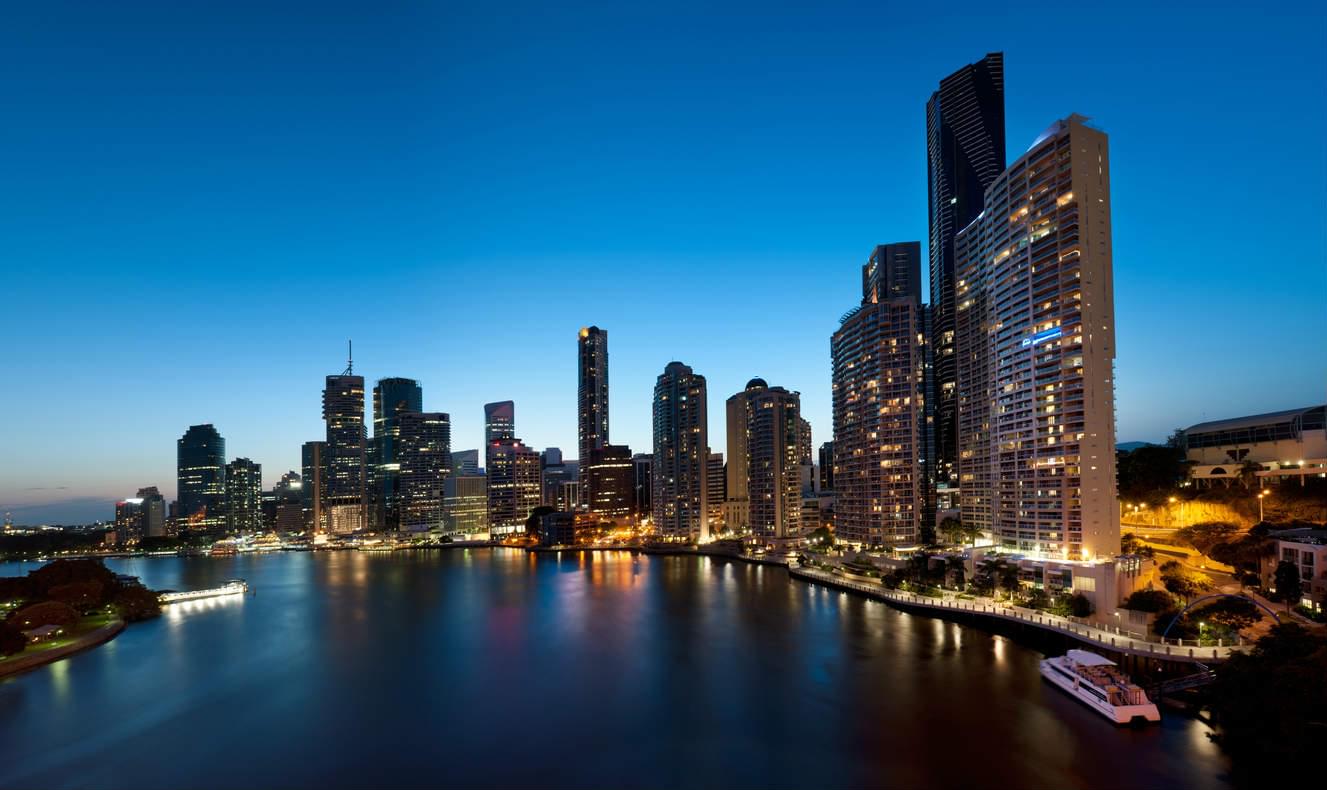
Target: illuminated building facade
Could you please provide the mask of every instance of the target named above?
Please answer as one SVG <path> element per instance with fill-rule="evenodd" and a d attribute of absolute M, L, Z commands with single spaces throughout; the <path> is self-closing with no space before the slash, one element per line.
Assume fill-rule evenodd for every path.
<path fill-rule="evenodd" d="M 365 424 L 365 394 L 363 377 L 350 374 L 348 369 L 346 374 L 326 377 L 326 387 L 323 392 L 323 414 L 326 425 L 326 441 L 322 451 L 325 476 L 323 483 L 323 506 L 327 513 L 329 531 L 336 533 L 346 533 L 364 529 L 368 526 Z"/>
<path fill-rule="evenodd" d="M 913 543 L 917 538 L 927 506 L 928 474 L 924 452 L 926 344 L 922 331 L 922 305 L 920 299 L 920 242 L 879 245 L 863 268 L 863 297 L 860 306 L 846 314 L 831 340 L 833 391 L 835 526 L 839 539 L 863 546 L 884 546 Z"/>
<path fill-rule="evenodd" d="M 399 530 L 419 532 L 440 529 L 444 524 L 445 501 L 444 481 L 451 472 L 450 446 L 451 430 L 449 414 L 444 413 L 408 411 L 397 414 L 396 456 L 399 467 L 397 471 L 398 525 Z"/>
<path fill-rule="evenodd" d="M 780 545 L 798 539 L 801 528 L 801 453 L 804 442 L 809 445 L 809 429 L 804 432 L 800 412 L 800 395 L 780 387 L 768 387 L 762 379 L 749 381 L 744 394 L 747 400 L 747 445 L 744 466 L 746 470 L 746 488 L 749 498 L 749 529 L 754 540 L 763 545 Z M 736 461 L 730 457 L 730 465 Z"/>
<path fill-rule="evenodd" d="M 304 512 L 305 528 L 317 532 L 326 531 L 326 523 L 323 505 L 324 499 L 324 482 L 326 478 L 325 457 L 326 442 L 322 441 L 305 442 L 302 447 L 302 485 L 301 498 Z"/>
<path fill-rule="evenodd" d="M 144 537 L 163 537 L 167 535 L 166 505 L 163 497 L 156 486 L 140 488 L 135 496 L 142 501 L 141 507 L 142 519 L 142 532 Z"/>
<path fill-rule="evenodd" d="M 225 466 L 225 518 L 227 531 L 238 533 L 258 532 L 262 527 L 261 505 L 262 493 L 261 465 L 247 458 L 236 458 Z"/>
<path fill-rule="evenodd" d="M 118 544 L 135 544 L 144 536 L 143 502 L 142 498 L 125 498 L 115 504 L 115 539 Z"/>
<path fill-rule="evenodd" d="M 584 466 L 591 457 L 592 451 L 603 447 L 609 443 L 609 389 L 608 366 L 608 336 L 606 330 L 593 326 L 580 329 L 578 337 L 578 460 Z"/>
<path fill-rule="evenodd" d="M 486 476 L 478 474 L 454 474 L 444 479 L 444 503 L 446 528 L 451 532 L 469 534 L 488 532 L 488 505 Z"/>
<path fill-rule="evenodd" d="M 726 498 L 726 469 L 723 453 L 710 452 L 707 461 L 707 516 L 709 520 L 711 534 L 716 534 L 722 531 L 724 527 L 723 516 L 723 505 Z"/>
<path fill-rule="evenodd" d="M 990 529 L 1000 547 L 1075 560 L 1113 556 L 1120 550 L 1116 489 L 1113 366 L 1115 357 L 1108 142 L 1105 133 L 1087 126 L 1079 115 L 1053 123 L 986 191 L 984 212 L 958 234 L 955 245 L 959 288 L 958 374 L 960 503 L 963 522 Z"/>
<path fill-rule="evenodd" d="M 195 531 L 219 531 L 225 527 L 224 503 L 225 499 L 225 441 L 212 424 L 192 425 L 177 442 L 177 516 L 186 528 Z"/>
<path fill-rule="evenodd" d="M 676 361 L 668 364 L 656 382 L 653 401 L 652 519 L 655 529 L 663 536 L 708 541 L 710 536 L 708 517 L 708 456 L 706 381 L 688 366 Z"/>
<path fill-rule="evenodd" d="M 541 504 L 541 481 L 540 454 L 517 439 L 505 438 L 488 444 L 487 482 L 488 486 L 488 512 L 490 528 L 496 536 L 524 531 L 526 520 L 534 508 Z"/>
<path fill-rule="evenodd" d="M 652 455 L 644 453 L 638 453 L 633 456 L 633 476 L 635 496 L 635 511 L 639 517 L 643 519 L 648 518 L 652 510 Z"/>
<path fill-rule="evenodd" d="M 1005 168 L 1004 72 L 1003 53 L 992 53 L 944 78 L 926 105 L 927 131 L 930 287 L 929 332 L 933 365 L 935 479 L 948 482 L 955 468 L 957 449 L 956 269 L 954 244 L 956 234 L 978 216 L 983 209 L 984 193 Z"/>
<path fill-rule="evenodd" d="M 634 480 L 634 468 L 631 451 L 628 446 L 607 444 L 590 450 L 590 463 L 587 469 L 584 488 L 590 512 L 601 519 L 613 521 L 619 525 L 625 525 L 634 520 L 635 511 Z"/>
<path fill-rule="evenodd" d="M 400 526 L 399 498 L 400 494 L 400 418 L 404 413 L 422 413 L 422 388 L 416 380 L 407 378 L 385 378 L 379 380 L 373 389 L 373 436 L 371 448 L 373 474 L 372 499 L 373 526 L 378 529 L 395 530 Z"/>
<path fill-rule="evenodd" d="M 515 438 L 514 423 L 514 402 L 510 400 L 485 404 L 485 439 L 487 445 L 491 445 L 495 442 Z"/>

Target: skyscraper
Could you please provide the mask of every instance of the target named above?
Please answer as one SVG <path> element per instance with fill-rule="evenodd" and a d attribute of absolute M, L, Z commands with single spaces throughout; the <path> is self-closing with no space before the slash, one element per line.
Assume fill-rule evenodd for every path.
<path fill-rule="evenodd" d="M 955 346 L 956 318 L 954 237 L 983 211 L 984 192 L 1004 169 L 1005 158 L 1003 53 L 992 53 L 944 78 L 926 105 L 927 131 L 931 332 L 934 384 L 934 478 L 946 482 L 953 474 L 957 451 L 956 371 Z"/>
<path fill-rule="evenodd" d="M 1113 278 L 1108 138 L 1075 115 L 1053 124 L 986 189 L 984 214 L 961 231 L 956 240 L 959 317 L 957 327 L 960 505 L 964 523 L 991 529 L 1000 547 L 1073 559 L 1094 559 L 1119 553 L 1119 527 L 1116 497 L 1113 385 L 1114 343 Z"/>
<path fill-rule="evenodd" d="M 593 326 L 580 329 L 578 340 L 578 459 L 583 467 L 593 451 L 609 443 L 608 337 L 606 330 Z"/>
<path fill-rule="evenodd" d="M 489 530 L 488 519 L 487 483 L 485 475 L 465 473 L 454 473 L 444 480 L 444 496 L 445 524 L 448 531 L 470 535 Z"/>
<path fill-rule="evenodd" d="M 314 532 L 323 532 L 327 529 L 324 510 L 326 470 L 326 441 L 312 441 L 302 444 L 302 487 L 301 496 L 308 529 Z"/>
<path fill-rule="evenodd" d="M 489 444 L 487 476 L 488 494 L 488 517 L 491 530 L 496 537 L 524 531 L 526 519 L 541 502 L 541 482 L 540 453 L 514 438 L 503 438 Z"/>
<path fill-rule="evenodd" d="M 862 304 L 845 314 L 831 340 L 833 391 L 835 522 L 839 539 L 865 546 L 904 544 L 916 540 L 927 508 L 926 459 L 922 457 L 925 426 L 925 340 L 922 334 L 922 307 L 920 299 L 920 245 L 919 241 L 877 246 L 864 268 Z"/>
<path fill-rule="evenodd" d="M 166 509 L 164 497 L 160 493 L 156 486 L 140 488 L 135 496 L 143 501 L 141 507 L 143 526 L 143 536 L 148 537 L 163 537 L 167 534 L 166 527 Z"/>
<path fill-rule="evenodd" d="M 515 437 L 514 424 L 514 402 L 509 400 L 485 404 L 485 435 L 486 443 L 491 445 L 495 442 Z"/>
<path fill-rule="evenodd" d="M 723 510 L 725 530 L 739 536 L 750 531 L 750 503 L 748 485 L 748 449 L 750 422 L 751 396 L 753 392 L 762 391 L 769 385 L 762 379 L 753 377 L 746 385 L 743 391 L 728 398 L 725 404 L 727 464 Z"/>
<path fill-rule="evenodd" d="M 635 511 L 640 519 L 644 520 L 652 514 L 652 454 L 638 453 L 633 456 L 633 476 L 635 496 Z"/>
<path fill-rule="evenodd" d="M 708 541 L 710 535 L 708 520 L 708 454 L 706 380 L 683 363 L 673 361 L 657 379 L 653 399 L 653 438 L 652 499 L 654 528 L 663 536 Z"/>
<path fill-rule="evenodd" d="M 719 452 L 709 452 L 707 460 L 707 506 L 706 511 L 711 535 L 719 534 L 724 528 L 723 505 L 726 498 L 726 469 L 723 453 Z"/>
<path fill-rule="evenodd" d="M 216 531 L 225 527 L 224 507 L 225 483 L 224 473 L 225 457 L 225 441 L 211 423 L 190 427 L 177 443 L 177 515 L 188 529 L 198 531 Z"/>
<path fill-rule="evenodd" d="M 364 381 L 362 376 L 353 375 L 349 366 L 343 375 L 328 376 L 323 394 L 323 414 L 326 425 L 326 442 L 322 452 L 325 477 L 323 484 L 323 500 L 329 531 L 336 533 L 346 533 L 367 528 L 367 482 L 366 469 Z"/>
<path fill-rule="evenodd" d="M 753 538 L 765 545 L 786 544 L 799 538 L 801 523 L 801 502 L 800 449 L 803 441 L 809 442 L 809 436 L 803 434 L 799 394 L 780 387 L 768 387 L 763 380 L 755 379 L 745 388 L 747 428 L 746 458 L 741 464 L 746 470 L 745 486 L 749 499 L 749 528 Z M 736 462 L 730 455 L 729 466 Z"/>
<path fill-rule="evenodd" d="M 397 498 L 399 505 L 398 529 L 419 532 L 439 529 L 443 526 L 445 506 L 444 482 L 451 470 L 450 449 L 450 419 L 448 414 L 407 411 L 396 414 L 398 475 Z"/>
<path fill-rule="evenodd" d="M 454 473 L 474 476 L 479 474 L 478 454 L 478 450 L 474 449 L 469 450 L 455 451 L 452 452 L 452 467 Z"/>
<path fill-rule="evenodd" d="M 140 541 L 144 535 L 144 521 L 142 509 L 143 499 L 136 497 L 117 501 L 115 508 L 115 537 L 118 544 L 134 544 Z"/>
<path fill-rule="evenodd" d="M 834 441 L 828 441 L 820 445 L 818 458 L 819 464 L 819 486 L 821 492 L 834 492 Z"/>
<path fill-rule="evenodd" d="M 225 466 L 225 517 L 227 530 L 234 533 L 246 533 L 258 531 L 262 528 L 261 506 L 262 492 L 261 465 L 247 458 L 236 458 Z"/>
<path fill-rule="evenodd" d="M 396 530 L 400 524 L 398 503 L 400 483 L 399 477 L 401 461 L 399 457 L 400 415 L 409 412 L 422 413 L 422 389 L 417 381 L 409 378 L 385 378 L 379 380 L 373 390 L 373 428 L 372 451 L 374 470 L 373 503 L 373 522 L 376 529 Z"/>

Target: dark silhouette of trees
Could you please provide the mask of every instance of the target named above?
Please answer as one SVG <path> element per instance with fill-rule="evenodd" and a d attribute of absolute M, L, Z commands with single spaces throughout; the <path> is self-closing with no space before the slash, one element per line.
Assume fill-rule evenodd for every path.
<path fill-rule="evenodd" d="M 25 649 L 27 642 L 25 635 L 17 628 L 7 623 L 0 622 L 0 656 L 14 655 L 21 652 Z"/>
<path fill-rule="evenodd" d="M 1294 563 L 1282 561 L 1277 564 L 1275 572 L 1275 578 L 1276 594 L 1285 602 L 1286 610 L 1288 613 L 1291 607 L 1299 602 L 1303 592 L 1303 585 L 1298 566 Z"/>

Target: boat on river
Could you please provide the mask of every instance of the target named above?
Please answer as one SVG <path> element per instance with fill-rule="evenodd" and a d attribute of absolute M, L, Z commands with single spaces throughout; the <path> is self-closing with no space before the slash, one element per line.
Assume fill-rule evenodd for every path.
<path fill-rule="evenodd" d="M 1110 660 L 1088 650 L 1072 649 L 1063 656 L 1044 659 L 1040 663 L 1040 670 L 1043 677 L 1116 724 L 1138 724 L 1160 721 L 1160 716 L 1156 705 L 1149 700 L 1144 690 L 1137 685 Z"/>

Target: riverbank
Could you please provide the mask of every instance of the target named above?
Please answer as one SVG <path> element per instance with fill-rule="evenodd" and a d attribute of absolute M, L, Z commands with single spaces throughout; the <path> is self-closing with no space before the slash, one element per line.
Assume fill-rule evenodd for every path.
<path fill-rule="evenodd" d="M 0 679 L 35 669 L 103 644 L 116 636 L 125 628 L 126 624 L 124 620 L 118 619 L 81 635 L 67 643 L 30 652 L 31 648 L 19 654 L 0 660 Z"/>

